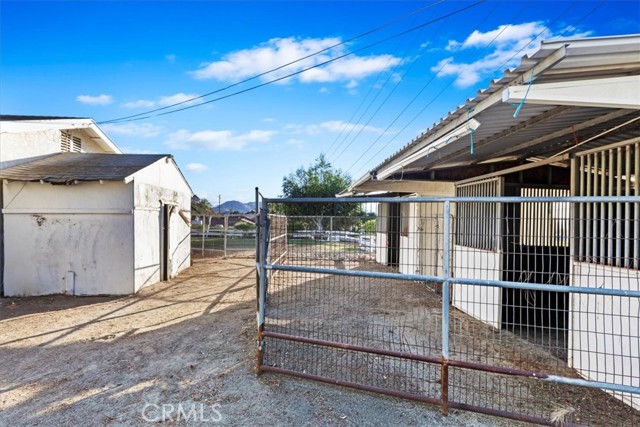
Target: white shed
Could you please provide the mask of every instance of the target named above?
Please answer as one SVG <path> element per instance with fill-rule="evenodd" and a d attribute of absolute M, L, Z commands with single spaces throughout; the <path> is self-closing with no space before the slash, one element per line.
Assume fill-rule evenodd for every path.
<path fill-rule="evenodd" d="M 144 286 L 168 279 L 190 265 L 190 228 L 188 221 L 192 191 L 170 155 L 133 155 L 66 152 L 57 154 L 1 170 L 4 232 L 4 296 L 26 296 L 64 293 L 74 295 L 133 294 Z"/>

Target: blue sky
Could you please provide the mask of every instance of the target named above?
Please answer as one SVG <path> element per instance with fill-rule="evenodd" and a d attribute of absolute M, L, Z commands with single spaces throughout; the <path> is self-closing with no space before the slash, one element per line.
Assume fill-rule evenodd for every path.
<path fill-rule="evenodd" d="M 267 197 L 281 194 L 282 177 L 325 153 L 330 162 L 357 179 L 430 126 L 509 67 L 517 64 L 522 55 L 536 50 L 541 39 L 640 33 L 640 1 L 482 1 L 334 1 L 232 1 L 84 1 L 0 1 L 0 113 L 5 114 L 80 116 L 106 122 L 186 101 L 182 108 L 247 89 L 345 55 L 333 62 L 228 98 L 176 113 L 157 116 L 153 113 L 100 125 L 126 153 L 172 153 L 197 195 L 211 199 L 253 201 L 253 189 L 258 185 Z M 336 45 L 340 45 L 274 72 L 195 101 L 187 101 Z"/>

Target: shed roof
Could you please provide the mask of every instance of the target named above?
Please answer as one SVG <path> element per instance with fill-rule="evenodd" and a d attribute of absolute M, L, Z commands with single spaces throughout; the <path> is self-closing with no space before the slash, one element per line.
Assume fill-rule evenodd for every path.
<path fill-rule="evenodd" d="M 38 121 L 53 120 L 76 119 L 90 119 L 85 117 L 60 116 L 50 116 L 28 115 L 4 115 L 0 114 L 0 121 Z"/>
<path fill-rule="evenodd" d="M 0 179 L 20 181 L 40 181 L 57 184 L 62 184 L 77 181 L 96 181 L 100 180 L 113 181 L 124 180 L 144 168 L 163 158 L 172 156 L 165 154 L 109 154 L 87 153 L 60 153 L 42 159 L 0 170 Z"/>
<path fill-rule="evenodd" d="M 507 90 L 533 84 L 542 87 L 567 82 L 619 81 L 640 74 L 640 35 L 557 40 L 542 43 L 540 49 L 530 56 L 523 57 L 519 66 L 505 72 L 501 78 L 491 81 L 488 87 L 477 92 L 475 97 L 466 101 L 449 114 L 355 182 L 344 196 L 362 189 L 364 184 L 401 174 L 467 166 L 483 163 L 506 161 L 530 161 L 534 158 L 550 158 L 562 152 L 569 152 L 575 149 L 583 150 L 624 140 L 637 136 L 640 132 L 637 120 L 627 126 L 638 114 L 635 108 L 579 103 L 564 103 L 557 101 L 529 103 L 524 99 L 520 113 L 514 115 L 515 107 L 504 99 Z M 627 98 L 634 100 L 631 92 Z"/>

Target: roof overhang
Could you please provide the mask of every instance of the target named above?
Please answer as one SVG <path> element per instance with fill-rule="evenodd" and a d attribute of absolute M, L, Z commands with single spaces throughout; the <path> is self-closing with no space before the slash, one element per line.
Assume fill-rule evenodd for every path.
<path fill-rule="evenodd" d="M 445 197 L 454 195 L 454 184 L 450 182 L 426 181 L 413 180 L 391 181 L 376 181 L 374 180 L 365 182 L 360 185 L 355 185 L 337 195 L 339 197 L 364 196 L 368 196 L 381 195 L 389 193 L 404 194 L 406 195 L 411 194 L 435 196 L 441 196 Z"/>
<path fill-rule="evenodd" d="M 55 130 L 64 131 L 81 130 L 85 132 L 91 140 L 107 152 L 118 154 L 123 154 L 121 150 L 100 128 L 92 118 L 68 118 L 42 119 L 32 118 L 24 120 L 10 120 L 2 121 L 2 128 L 3 132 L 17 133 L 26 132 L 35 132 L 47 130 Z"/>
<path fill-rule="evenodd" d="M 637 111 L 640 107 L 640 35 L 625 36 L 543 42 L 539 51 L 529 57 L 524 57 L 516 69 L 505 72 L 504 76 L 490 85 L 417 138 L 356 181 L 348 190 L 352 192 L 370 186 L 373 181 L 396 181 L 410 174 L 489 163 L 518 162 L 541 165 L 548 159 L 578 150 L 586 150 L 640 136 L 640 123 Z M 547 164 L 568 164 L 564 156 Z"/>

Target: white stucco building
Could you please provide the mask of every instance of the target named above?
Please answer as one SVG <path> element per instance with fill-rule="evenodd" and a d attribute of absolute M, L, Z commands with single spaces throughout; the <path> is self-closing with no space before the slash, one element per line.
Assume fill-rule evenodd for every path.
<path fill-rule="evenodd" d="M 0 116 L 0 169 L 2 213 L 0 223 L 0 268 L 2 289 L 5 296 L 24 296 L 63 293 L 74 295 L 130 294 L 147 285 L 171 278 L 190 265 L 190 228 L 188 222 L 192 192 L 188 184 L 170 155 L 123 154 L 91 119 L 21 116 Z"/>

